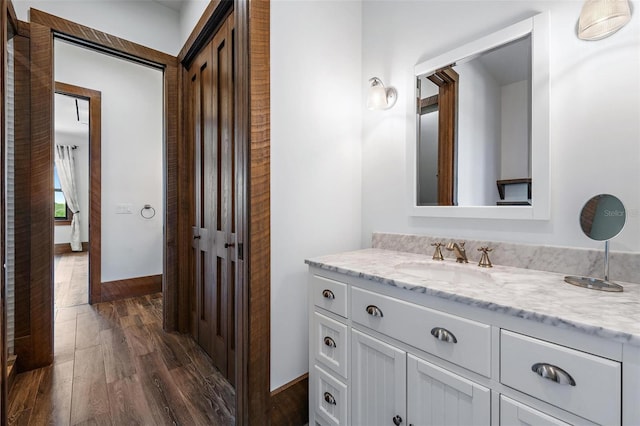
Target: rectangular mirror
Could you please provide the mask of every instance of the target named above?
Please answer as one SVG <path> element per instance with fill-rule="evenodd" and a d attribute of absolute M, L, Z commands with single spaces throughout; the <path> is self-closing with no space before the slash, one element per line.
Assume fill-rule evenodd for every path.
<path fill-rule="evenodd" d="M 548 66 L 548 17 L 540 14 L 479 39 L 416 66 L 416 142 L 408 144 L 408 161 L 413 167 L 408 176 L 411 204 L 411 215 L 428 216 L 517 219 L 549 219 Z"/>

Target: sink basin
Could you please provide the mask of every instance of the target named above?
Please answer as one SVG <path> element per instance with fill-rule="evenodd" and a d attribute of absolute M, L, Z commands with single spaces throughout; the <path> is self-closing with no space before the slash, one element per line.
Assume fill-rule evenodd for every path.
<path fill-rule="evenodd" d="M 404 263 L 396 265 L 395 269 L 399 272 L 417 277 L 435 281 L 441 281 L 453 283 L 458 283 L 481 284 L 495 282 L 489 273 L 475 269 L 466 269 L 474 267 L 470 265 L 450 265 L 431 263 L 412 262 L 410 263 Z"/>

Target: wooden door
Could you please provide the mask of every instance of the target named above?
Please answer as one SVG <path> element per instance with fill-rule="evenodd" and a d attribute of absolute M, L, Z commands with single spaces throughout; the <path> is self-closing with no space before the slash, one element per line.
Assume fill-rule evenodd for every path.
<path fill-rule="evenodd" d="M 486 388 L 409 354 L 407 358 L 407 392 L 408 396 L 407 405 L 408 423 L 416 425 L 437 425 L 441 426 L 458 425 L 490 425 L 490 391 Z"/>
<path fill-rule="evenodd" d="M 234 308 L 235 276 L 237 259 L 236 246 L 235 146 L 233 135 L 234 100 L 233 59 L 233 17 L 229 16 L 212 40 L 200 53 L 189 70 L 189 105 L 188 112 L 191 116 L 191 135 L 194 153 L 194 224 L 193 228 L 195 321 L 194 337 L 211 357 L 215 366 L 233 383 L 234 377 L 234 334 L 235 320 Z"/>
<path fill-rule="evenodd" d="M 357 331 L 352 330 L 352 424 L 364 426 L 385 426 L 397 424 L 406 425 L 406 352 Z"/>

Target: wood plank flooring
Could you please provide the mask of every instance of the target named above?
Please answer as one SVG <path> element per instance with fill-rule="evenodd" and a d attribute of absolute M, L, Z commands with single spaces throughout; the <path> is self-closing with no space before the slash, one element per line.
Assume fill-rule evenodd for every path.
<path fill-rule="evenodd" d="M 210 359 L 191 337 L 173 333 L 165 333 L 162 329 L 162 294 L 158 294 L 93 305 L 81 305 L 56 309 L 54 363 L 49 367 L 19 374 L 9 396 L 9 425 L 235 425 L 235 395 L 233 389 L 213 366 Z"/>

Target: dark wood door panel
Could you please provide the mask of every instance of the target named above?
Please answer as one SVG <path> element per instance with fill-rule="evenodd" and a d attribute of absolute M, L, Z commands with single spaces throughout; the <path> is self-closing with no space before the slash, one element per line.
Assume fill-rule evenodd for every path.
<path fill-rule="evenodd" d="M 192 115 L 187 119 L 190 126 L 189 136 L 193 151 L 194 186 L 193 197 L 194 276 L 195 300 L 198 330 L 194 333 L 199 343 L 212 358 L 214 364 L 231 382 L 235 379 L 233 341 L 235 334 L 233 283 L 235 276 L 235 260 L 234 207 L 235 161 L 233 137 L 233 121 L 234 107 L 232 17 L 229 17 L 209 43 L 198 55 L 189 69 L 189 81 L 190 87 L 187 111 Z"/>

